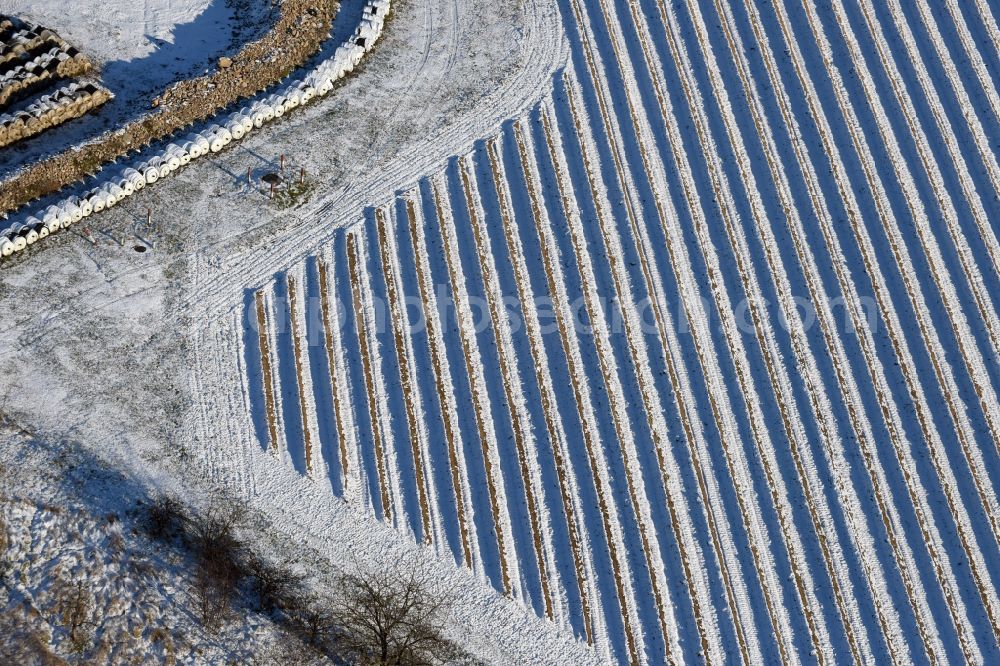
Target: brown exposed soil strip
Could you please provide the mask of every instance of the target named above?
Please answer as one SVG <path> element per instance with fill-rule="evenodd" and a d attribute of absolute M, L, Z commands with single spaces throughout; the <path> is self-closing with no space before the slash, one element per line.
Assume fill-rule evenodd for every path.
<path fill-rule="evenodd" d="M 336 377 L 336 355 L 334 349 L 331 328 L 331 315 L 330 299 L 328 291 L 328 272 L 327 265 L 321 258 L 317 262 L 318 267 L 320 302 L 324 332 L 324 342 L 329 372 L 334 415 L 336 425 L 341 463 L 342 483 L 345 494 L 347 489 L 348 475 L 348 461 L 346 443 L 347 436 L 344 428 L 343 407 L 340 387 Z"/>
<path fill-rule="evenodd" d="M 543 351 L 539 349 L 540 334 L 536 325 L 537 319 L 525 315 L 523 319 L 531 351 L 547 433 L 551 443 L 563 509 L 566 516 L 571 551 L 573 556 L 576 580 L 581 601 L 584 626 L 588 643 L 593 644 L 593 634 L 590 603 L 576 517 L 567 478 L 566 465 L 561 448 L 562 444 L 554 407 L 555 398 L 544 375 L 545 369 L 540 363 Z M 519 248 L 514 243 L 516 232 L 505 193 L 506 185 L 501 181 L 495 142 L 489 142 L 488 148 L 491 170 L 500 203 L 500 211 L 508 252 L 512 258 L 518 257 Z M 520 270 L 521 266 L 514 264 L 514 271 L 520 302 L 525 305 L 533 302 L 525 274 Z"/>
<path fill-rule="evenodd" d="M 278 433 L 276 413 L 276 405 L 274 391 L 274 381 L 271 360 L 270 345 L 268 339 L 264 295 L 258 290 L 255 294 L 255 304 L 262 373 L 262 382 L 264 390 L 266 418 L 270 443 L 271 452 L 277 452 L 278 446 Z"/>
<path fill-rule="evenodd" d="M 989 599 L 988 575 L 981 570 L 975 555 L 977 549 L 969 542 L 972 538 L 957 513 L 961 500 L 945 480 L 943 465 L 933 446 L 928 446 L 932 461 L 939 476 L 949 509 L 955 518 L 957 535 L 965 553 L 984 608 L 990 618 L 995 637 L 1000 634 L 1000 627 Z M 947 590 L 944 595 L 966 659 L 975 661 L 972 641 L 961 618 L 960 601 L 953 589 L 950 578 L 938 556 L 927 527 L 927 517 L 923 517 L 919 524 L 935 566 L 935 572 L 943 590 Z M 898 365 L 905 378 L 910 395 L 914 398 L 915 413 L 926 441 L 933 442 L 929 416 L 916 398 L 918 382 L 904 362 Z M 905 265 L 898 247 L 889 232 L 892 217 L 879 196 L 873 196 L 880 222 L 887 235 L 897 267 Z M 871 267 L 875 262 L 868 252 L 856 211 L 848 207 L 848 216 L 869 275 L 876 276 Z M 930 350 L 928 325 L 918 311 L 917 324 L 939 383 L 944 388 L 943 370 L 940 361 Z M 892 300 L 873 279 L 873 292 L 884 320 L 892 322 Z M 862 168 L 871 192 L 879 192 L 878 180 L 874 167 L 867 159 L 861 159 Z M 904 358 L 905 343 L 899 339 L 891 323 L 887 330 L 897 358 Z M 857 156 L 865 156 L 865 151 L 857 129 L 848 123 L 847 127 Z M 920 302 L 916 289 L 907 273 L 901 269 L 901 274 L 909 299 L 915 304 Z M 954 422 L 958 423 L 958 408 L 949 392 L 942 389 L 948 409 Z M 846 117 L 849 103 L 835 87 L 840 113 Z M 923 513 L 916 500 L 911 484 L 906 484 L 918 519 Z M 792 39 L 785 17 L 780 15 L 779 23 L 786 41 Z M 848 201 L 839 171 L 835 169 L 834 173 L 844 201 Z M 831 141 L 821 129 L 821 136 L 828 153 L 832 158 Z M 808 80 L 800 70 L 797 61 L 793 59 L 797 74 L 805 87 Z M 807 9 L 807 17 L 815 37 L 815 16 Z M 818 112 L 810 98 L 810 113 L 818 119 Z"/>
<path fill-rule="evenodd" d="M 518 455 L 519 470 L 524 487 L 534 550 L 540 577 L 546 616 L 553 618 L 553 610 L 543 542 L 539 507 L 531 481 L 529 469 L 530 460 L 527 451 L 525 441 L 531 435 L 524 432 L 524 424 L 519 417 L 514 395 L 515 391 L 511 368 L 513 359 L 509 359 L 499 331 L 500 319 L 505 316 L 504 306 L 497 301 L 497 295 L 489 286 L 492 276 L 489 266 L 490 249 L 483 238 L 466 167 L 463 161 L 460 172 L 463 189 L 476 247 L 478 262 L 482 273 L 489 310 L 491 315 L 505 397 L 511 416 L 515 445 Z"/>
<path fill-rule="evenodd" d="M 501 527 L 500 520 L 501 509 L 499 504 L 495 471 L 491 463 L 489 442 L 487 431 L 486 417 L 479 402 L 474 380 L 473 359 L 467 324 L 460 313 L 458 322 L 463 351 L 463 357 L 470 383 L 470 392 L 482 447 L 489 499 L 497 540 L 502 579 L 505 593 L 510 595 L 512 590 L 508 565 L 504 531 Z M 447 236 L 444 236 L 447 226 L 442 207 L 437 183 L 432 186 L 438 221 L 443 237 L 443 247 L 455 302 L 459 303 L 458 292 L 462 288 L 456 270 L 458 258 L 453 256 Z"/>
<path fill-rule="evenodd" d="M 869 477 L 875 489 L 874 497 L 879 507 L 880 514 L 896 564 L 902 578 L 927 655 L 933 663 L 940 660 L 931 647 L 930 631 L 925 625 L 916 597 L 917 593 L 912 575 L 900 550 L 900 544 L 886 502 L 889 492 L 882 487 L 881 477 L 875 472 L 877 463 L 861 421 L 864 417 L 852 400 L 845 400 L 853 430 L 861 451 Z M 847 371 L 843 366 L 845 359 L 835 352 L 834 332 L 825 317 L 820 317 L 819 321 L 828 355 L 833 365 L 841 394 L 847 397 L 852 393 L 848 384 Z M 757 105 L 752 102 L 749 106 L 758 135 L 766 149 L 766 157 L 774 182 L 779 184 L 781 167 L 771 145 L 767 139 L 768 134 Z M 800 265 L 807 268 L 809 253 L 806 240 L 801 236 L 801 231 L 786 213 L 788 227 Z M 819 303 L 825 296 L 816 276 L 809 270 L 803 270 L 813 303 Z M 807 188 L 817 219 L 826 220 L 811 179 L 807 179 Z M 722 25 L 731 53 L 741 62 L 729 23 L 724 21 Z M 753 88 L 744 69 L 740 66 L 739 73 L 748 102 L 753 100 Z M 889 637 L 888 625 L 881 607 L 883 601 L 873 594 L 883 632 Z M 787 127 L 794 127 L 785 99 L 778 95 L 778 102 Z M 837 262 L 833 263 L 844 294 L 849 293 L 842 274 L 843 267 Z M 792 205 L 783 188 L 777 188 L 785 212 L 790 211 Z M 801 144 L 792 142 L 799 164 L 805 164 Z M 851 308 L 852 322 L 859 341 L 863 338 L 859 329 L 856 312 Z M 768 59 L 765 64 L 773 84 L 778 84 Z M 895 447 L 899 446 L 896 429 L 890 426 L 889 430 Z M 865 349 L 865 360 L 872 378 L 876 376 Z M 716 8 L 720 17 L 724 15 L 721 5 L 716 1 Z M 824 221 L 822 226 L 825 239 L 829 232 Z M 832 252 L 834 246 L 828 244 Z M 894 652 L 894 660 L 899 659 Z"/>
<path fill-rule="evenodd" d="M 442 423 L 444 428 L 456 505 L 456 510 L 465 564 L 471 567 L 473 562 L 464 502 L 463 485 L 460 473 L 461 469 L 457 453 L 457 424 L 453 423 L 453 416 L 447 407 L 448 403 L 444 383 L 444 368 L 441 360 L 443 355 L 437 344 L 436 320 L 436 311 L 430 307 L 428 282 L 420 257 L 420 240 L 416 226 L 417 222 L 413 202 L 407 198 L 406 205 L 411 242 L 415 259 L 417 279 L 425 320 L 435 381 L 435 387 L 440 407 Z"/>
<path fill-rule="evenodd" d="M 304 448 L 304 454 L 307 473 L 311 475 L 313 468 L 312 441 L 308 421 L 306 396 L 303 381 L 303 358 L 297 318 L 297 296 L 295 279 L 290 275 L 286 275 L 287 282 L 290 334 L 292 340 L 302 427 Z"/>
<path fill-rule="evenodd" d="M 425 475 L 423 458 L 417 434 L 418 420 L 414 405 L 414 391 L 411 384 L 410 365 L 405 346 L 405 333 L 403 329 L 405 314 L 401 307 L 394 268 L 391 262 L 388 245 L 385 241 L 386 236 L 385 217 L 383 209 L 376 209 L 377 246 L 379 245 L 390 308 L 394 339 L 412 451 L 424 543 L 432 544 L 432 529 Z"/>
<path fill-rule="evenodd" d="M 917 140 L 923 133 L 919 121 L 911 115 L 912 105 L 907 109 L 907 93 L 895 76 L 890 74 L 890 81 L 909 129 L 926 175 L 955 247 L 955 252 L 975 301 L 980 317 L 986 328 L 994 351 L 1000 350 L 1000 336 L 997 331 L 997 318 L 991 311 L 981 280 L 976 277 L 975 259 L 968 255 L 968 247 L 962 251 L 963 233 L 953 215 L 948 215 L 943 202 L 951 196 L 940 189 L 934 178 L 935 166 L 934 157 L 927 154 L 926 140 Z M 977 376 L 977 364 L 970 359 L 953 308 L 947 307 L 957 343 L 981 406 L 983 414 L 995 444 L 1000 448 L 1000 425 L 995 422 L 990 402 Z M 963 453 L 995 538 L 1000 541 L 1000 524 L 992 509 L 993 504 L 990 500 L 990 492 L 975 462 L 970 443 L 963 430 L 956 425 L 956 430 L 960 436 Z M 886 73 L 890 73 L 889 57 L 875 36 L 875 29 L 869 9 L 862 4 L 861 9 L 865 17 Z M 972 196 L 963 180 L 963 193 L 979 228 L 984 228 L 987 223 L 972 204 Z M 922 226 L 914 224 L 929 264 L 931 260 L 930 244 L 934 239 L 928 239 Z M 942 279 L 933 268 L 930 272 L 943 298 Z M 937 119 L 937 108 L 933 105 L 929 106 Z M 914 214 L 912 201 L 907 200 Z M 945 121 L 938 119 L 939 126 Z M 855 67 L 861 64 L 855 61 Z"/>
<path fill-rule="evenodd" d="M 360 279 L 357 254 L 357 237 L 353 234 L 348 234 L 346 243 L 355 321 L 364 373 L 367 399 L 371 423 L 381 503 L 385 520 L 391 521 L 392 512 L 386 474 L 382 435 L 377 404 L 377 396 L 374 386 L 373 370 L 370 355 L 370 350 L 360 289 Z"/>
<path fill-rule="evenodd" d="M 603 529 L 608 545 L 617 598 L 622 611 L 623 624 L 630 661 L 638 664 L 640 660 L 635 635 L 629 614 L 626 610 L 629 606 L 623 583 L 621 567 L 622 555 L 612 530 L 608 510 L 608 491 L 599 478 L 598 463 L 595 450 L 600 444 L 593 441 L 593 436 L 586 424 L 588 420 L 583 411 L 590 408 L 585 402 L 581 389 L 581 371 L 570 348 L 571 328 L 562 307 L 555 307 L 555 312 L 564 355 L 568 365 L 572 388 L 582 429 L 589 467 L 594 480 Z M 560 296 L 556 286 L 553 267 L 557 259 L 552 256 L 546 243 L 539 194 L 532 179 L 527 171 L 530 163 L 520 125 L 514 124 L 515 133 L 522 165 L 526 172 L 525 182 L 532 208 L 541 255 L 551 299 L 556 299 Z"/>
<path fill-rule="evenodd" d="M 6 213 L 95 173 L 103 165 L 171 134 L 179 129 L 204 120 L 237 101 L 252 96 L 285 77 L 314 53 L 327 38 L 337 7 L 335 0 L 283 0 L 278 21 L 265 36 L 244 46 L 231 60 L 232 65 L 208 75 L 174 84 L 159 99 L 156 111 L 110 132 L 81 147 L 75 147 L 25 168 L 0 184 L 0 214 Z"/>

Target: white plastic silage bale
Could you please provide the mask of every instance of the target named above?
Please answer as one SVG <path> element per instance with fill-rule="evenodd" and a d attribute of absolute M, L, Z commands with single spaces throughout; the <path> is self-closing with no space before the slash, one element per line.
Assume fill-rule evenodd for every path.
<path fill-rule="evenodd" d="M 158 166 L 148 161 L 139 164 L 139 169 L 145 179 L 147 185 L 151 185 L 158 181 L 160 177 Z"/>
<path fill-rule="evenodd" d="M 0 232 L 0 256 L 8 257 L 15 253 L 15 246 L 11 238 L 4 233 Z"/>
<path fill-rule="evenodd" d="M 84 215 L 82 210 L 74 198 L 69 198 L 60 202 L 60 207 L 68 213 L 69 213 L 72 223 L 80 222 L 83 219 Z"/>
<path fill-rule="evenodd" d="M 231 119 L 226 123 L 225 128 L 229 133 L 234 141 L 238 141 L 242 139 L 245 133 L 241 122 Z"/>
<path fill-rule="evenodd" d="M 86 197 L 80 198 L 77 202 L 77 206 L 78 206 L 84 218 L 88 217 L 94 212 L 92 204 Z"/>

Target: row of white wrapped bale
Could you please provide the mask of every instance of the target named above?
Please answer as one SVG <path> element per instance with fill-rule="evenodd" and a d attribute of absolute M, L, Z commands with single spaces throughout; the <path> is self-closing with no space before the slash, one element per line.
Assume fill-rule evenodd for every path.
<path fill-rule="evenodd" d="M 35 49 L 44 44 L 53 44 L 60 47 L 69 46 L 59 35 L 49 29 L 38 26 L 29 26 L 19 21 L 17 26 L 8 18 L 0 19 L 0 64 L 16 58 L 22 58 L 24 53 Z"/>
<path fill-rule="evenodd" d="M 112 96 L 107 89 L 93 81 L 81 81 L 68 84 L 47 95 L 43 95 L 24 108 L 13 113 L 0 113 L 0 147 L 22 140 L 80 116 L 106 103 Z"/>
<path fill-rule="evenodd" d="M 291 110 L 331 91 L 335 82 L 353 70 L 381 34 L 385 18 L 390 10 L 390 0 L 371 0 L 364 8 L 364 18 L 352 37 L 336 49 L 332 57 L 322 62 L 301 80 L 288 83 L 274 93 L 224 117 L 217 117 L 215 122 L 202 131 L 190 134 L 181 141 L 170 143 L 155 154 L 110 175 L 104 175 L 98 184 L 81 196 L 71 196 L 29 216 L 24 221 L 0 231 L 0 257 L 8 257 L 23 250 L 28 246 L 91 215 L 112 207 L 142 188 L 166 177 L 192 160 L 210 153 L 219 152 L 233 141 L 238 141 L 251 132 Z"/>

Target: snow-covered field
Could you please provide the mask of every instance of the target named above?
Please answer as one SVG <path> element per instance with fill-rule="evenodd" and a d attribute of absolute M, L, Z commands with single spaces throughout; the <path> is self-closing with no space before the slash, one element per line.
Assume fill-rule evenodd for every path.
<path fill-rule="evenodd" d="M 455 620 L 469 650 L 496 663 L 550 662 L 991 663 L 1000 658 L 1000 508 L 995 490 L 1000 463 L 1000 245 L 1000 176 L 995 147 L 1000 139 L 1000 34 L 990 2 L 776 0 L 770 3 L 573 0 L 511 2 L 401 2 L 384 41 L 329 99 L 134 197 L 81 232 L 68 234 L 0 268 L 0 296 L 10 314 L 0 324 L 6 409 L 50 439 L 80 441 L 146 485 L 218 487 L 245 500 L 288 538 L 337 562 L 351 557 L 390 562 L 404 552 L 426 558 L 460 584 L 463 602 Z M 309 192 L 294 208 L 280 208 L 245 178 L 278 169 L 281 154 L 307 173 Z"/>

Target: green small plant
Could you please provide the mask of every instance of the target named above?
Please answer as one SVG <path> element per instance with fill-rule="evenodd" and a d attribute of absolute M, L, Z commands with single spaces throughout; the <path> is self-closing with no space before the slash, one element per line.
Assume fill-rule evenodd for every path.
<path fill-rule="evenodd" d="M 309 200 L 312 193 L 316 188 L 316 184 L 308 178 L 301 178 L 288 183 L 285 187 L 280 188 L 276 188 L 272 202 L 277 207 L 281 209 L 286 209 L 295 207 Z"/>

